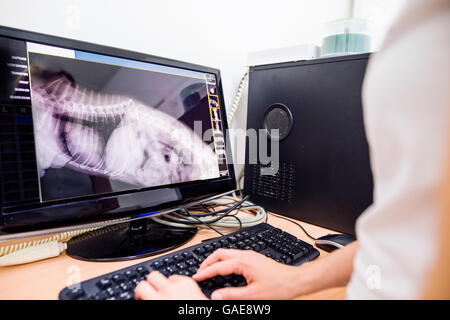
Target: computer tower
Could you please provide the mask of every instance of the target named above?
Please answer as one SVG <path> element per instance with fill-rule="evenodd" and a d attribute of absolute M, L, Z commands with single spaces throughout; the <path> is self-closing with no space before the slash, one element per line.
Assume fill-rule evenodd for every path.
<path fill-rule="evenodd" d="M 353 55 L 250 67 L 249 80 L 246 155 L 244 192 L 254 202 L 273 212 L 348 234 L 355 235 L 355 222 L 359 215 L 372 203 L 373 185 L 368 146 L 365 133 L 361 96 L 361 90 L 369 54 Z M 270 164 L 260 158 L 266 149 L 272 159 Z M 252 130 L 256 130 L 257 144 L 249 138 Z M 278 141 L 279 159 L 276 161 L 276 149 L 272 149 Z M 279 136 L 270 135 L 271 129 L 279 129 Z"/>

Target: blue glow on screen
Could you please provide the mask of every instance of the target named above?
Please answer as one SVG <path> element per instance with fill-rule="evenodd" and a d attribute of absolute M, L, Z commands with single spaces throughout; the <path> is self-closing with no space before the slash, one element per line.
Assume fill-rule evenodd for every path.
<path fill-rule="evenodd" d="M 136 218 L 141 217 L 143 217 L 151 215 L 156 213 L 159 211 L 152 211 L 154 212 L 150 212 L 137 215 Z"/>
<path fill-rule="evenodd" d="M 203 79 L 207 75 L 200 72 L 160 65 L 147 62 L 143 62 L 139 61 L 121 58 L 99 54 L 92 53 L 81 51 L 75 50 L 75 58 L 77 59 L 90 61 L 114 65 L 145 70 L 151 71 L 171 74 L 195 78 Z"/>
<path fill-rule="evenodd" d="M 149 248 L 151 249 L 145 250 L 136 254 L 136 256 L 149 252 L 154 250 L 154 248 Z"/>

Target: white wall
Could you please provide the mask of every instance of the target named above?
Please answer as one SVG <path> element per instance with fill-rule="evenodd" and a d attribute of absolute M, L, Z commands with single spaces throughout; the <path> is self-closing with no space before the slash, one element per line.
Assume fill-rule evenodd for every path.
<path fill-rule="evenodd" d="M 226 106 L 230 109 L 237 85 L 245 69 L 248 52 L 266 49 L 309 43 L 320 45 L 324 23 L 333 19 L 346 17 L 349 11 L 348 0 L 175 0 L 38 0 L 0 0 L 0 24 L 18 28 L 117 47 L 204 65 L 221 69 Z M 244 128 L 246 121 L 245 94 L 233 126 Z M 362 7 L 359 3 L 359 12 L 364 13 Z M 242 149 L 237 154 L 243 155 Z"/>
<path fill-rule="evenodd" d="M 406 0 L 354 0 L 353 14 L 355 18 L 359 18 L 368 20 L 372 22 L 372 50 L 378 50 L 387 32 L 398 16 L 403 7 L 408 4 Z"/>
<path fill-rule="evenodd" d="M 118 47 L 205 65 L 222 69 L 227 104 L 231 100 L 238 82 L 249 51 L 293 45 L 308 42 L 320 43 L 320 27 L 326 21 L 342 15 L 345 9 L 346 0 L 274 0 L 247 1 L 243 0 L 168 0 L 164 1 L 124 0 L 58 0 L 1 0 L 0 5 L 0 24 L 8 26 Z"/>

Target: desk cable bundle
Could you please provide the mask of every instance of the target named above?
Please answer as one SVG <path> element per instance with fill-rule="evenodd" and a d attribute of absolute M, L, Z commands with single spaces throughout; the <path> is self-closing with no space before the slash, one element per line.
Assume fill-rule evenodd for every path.
<path fill-rule="evenodd" d="M 202 226 L 208 227 L 221 234 L 216 228 L 218 227 L 227 228 L 240 228 L 252 226 L 264 222 L 267 218 L 267 213 L 263 208 L 255 205 L 244 198 L 240 199 L 233 192 L 233 195 L 211 200 L 194 207 L 190 207 L 160 216 L 156 217 L 150 217 L 156 222 L 172 226 L 188 228 Z M 45 238 L 3 246 L 0 245 L 0 267 L 33 262 L 49 258 L 55 257 L 67 249 L 67 241 L 76 236 L 92 231 L 104 228 L 105 227 L 95 227 L 86 229 L 64 232 Z M 237 217 L 238 210 L 245 210 L 254 214 L 254 216 L 246 217 Z M 219 206 L 224 208 L 215 210 Z M 120 219 L 126 222 L 126 218 Z"/>
<path fill-rule="evenodd" d="M 214 199 L 201 204 L 198 206 L 169 213 L 168 214 L 151 218 L 156 222 L 167 225 L 177 227 L 191 227 L 204 226 L 214 230 L 221 235 L 224 235 L 215 227 L 232 228 L 240 228 L 253 226 L 265 222 L 267 218 L 267 214 L 264 208 L 258 206 L 247 200 L 249 196 L 239 199 L 234 193 L 230 196 L 224 196 L 218 199 Z M 237 217 L 236 214 L 241 210 L 245 210 L 254 214 L 254 216 L 246 217 Z M 226 207 L 218 210 L 215 210 L 216 207 Z"/>

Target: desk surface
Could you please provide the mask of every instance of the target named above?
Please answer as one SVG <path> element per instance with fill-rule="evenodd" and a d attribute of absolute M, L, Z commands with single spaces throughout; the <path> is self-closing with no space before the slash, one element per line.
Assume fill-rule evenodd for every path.
<path fill-rule="evenodd" d="M 89 279 L 157 257 L 158 255 L 150 257 L 128 261 L 112 262 L 88 262 L 74 259 L 64 253 L 57 257 L 23 265 L 7 267 L 0 267 L 0 300 L 13 299 L 58 299 L 59 291 L 68 285 Z M 308 243 L 313 243 L 301 230 L 298 226 L 290 222 L 269 214 L 268 223 L 294 235 Z M 298 297 L 298 299 L 345 299 L 345 287 L 329 289 L 309 295 Z M 172 250 L 173 251 L 200 243 L 202 240 L 218 236 L 215 232 L 209 229 L 201 229 L 194 238 L 179 248 Z M 329 230 L 316 226 L 301 222 L 308 232 L 315 237 L 319 237 L 329 233 Z M 319 259 L 328 254 L 319 248 L 320 254 Z M 227 232 L 236 231 L 228 229 Z M 166 252 L 159 255 L 167 254 Z"/>

